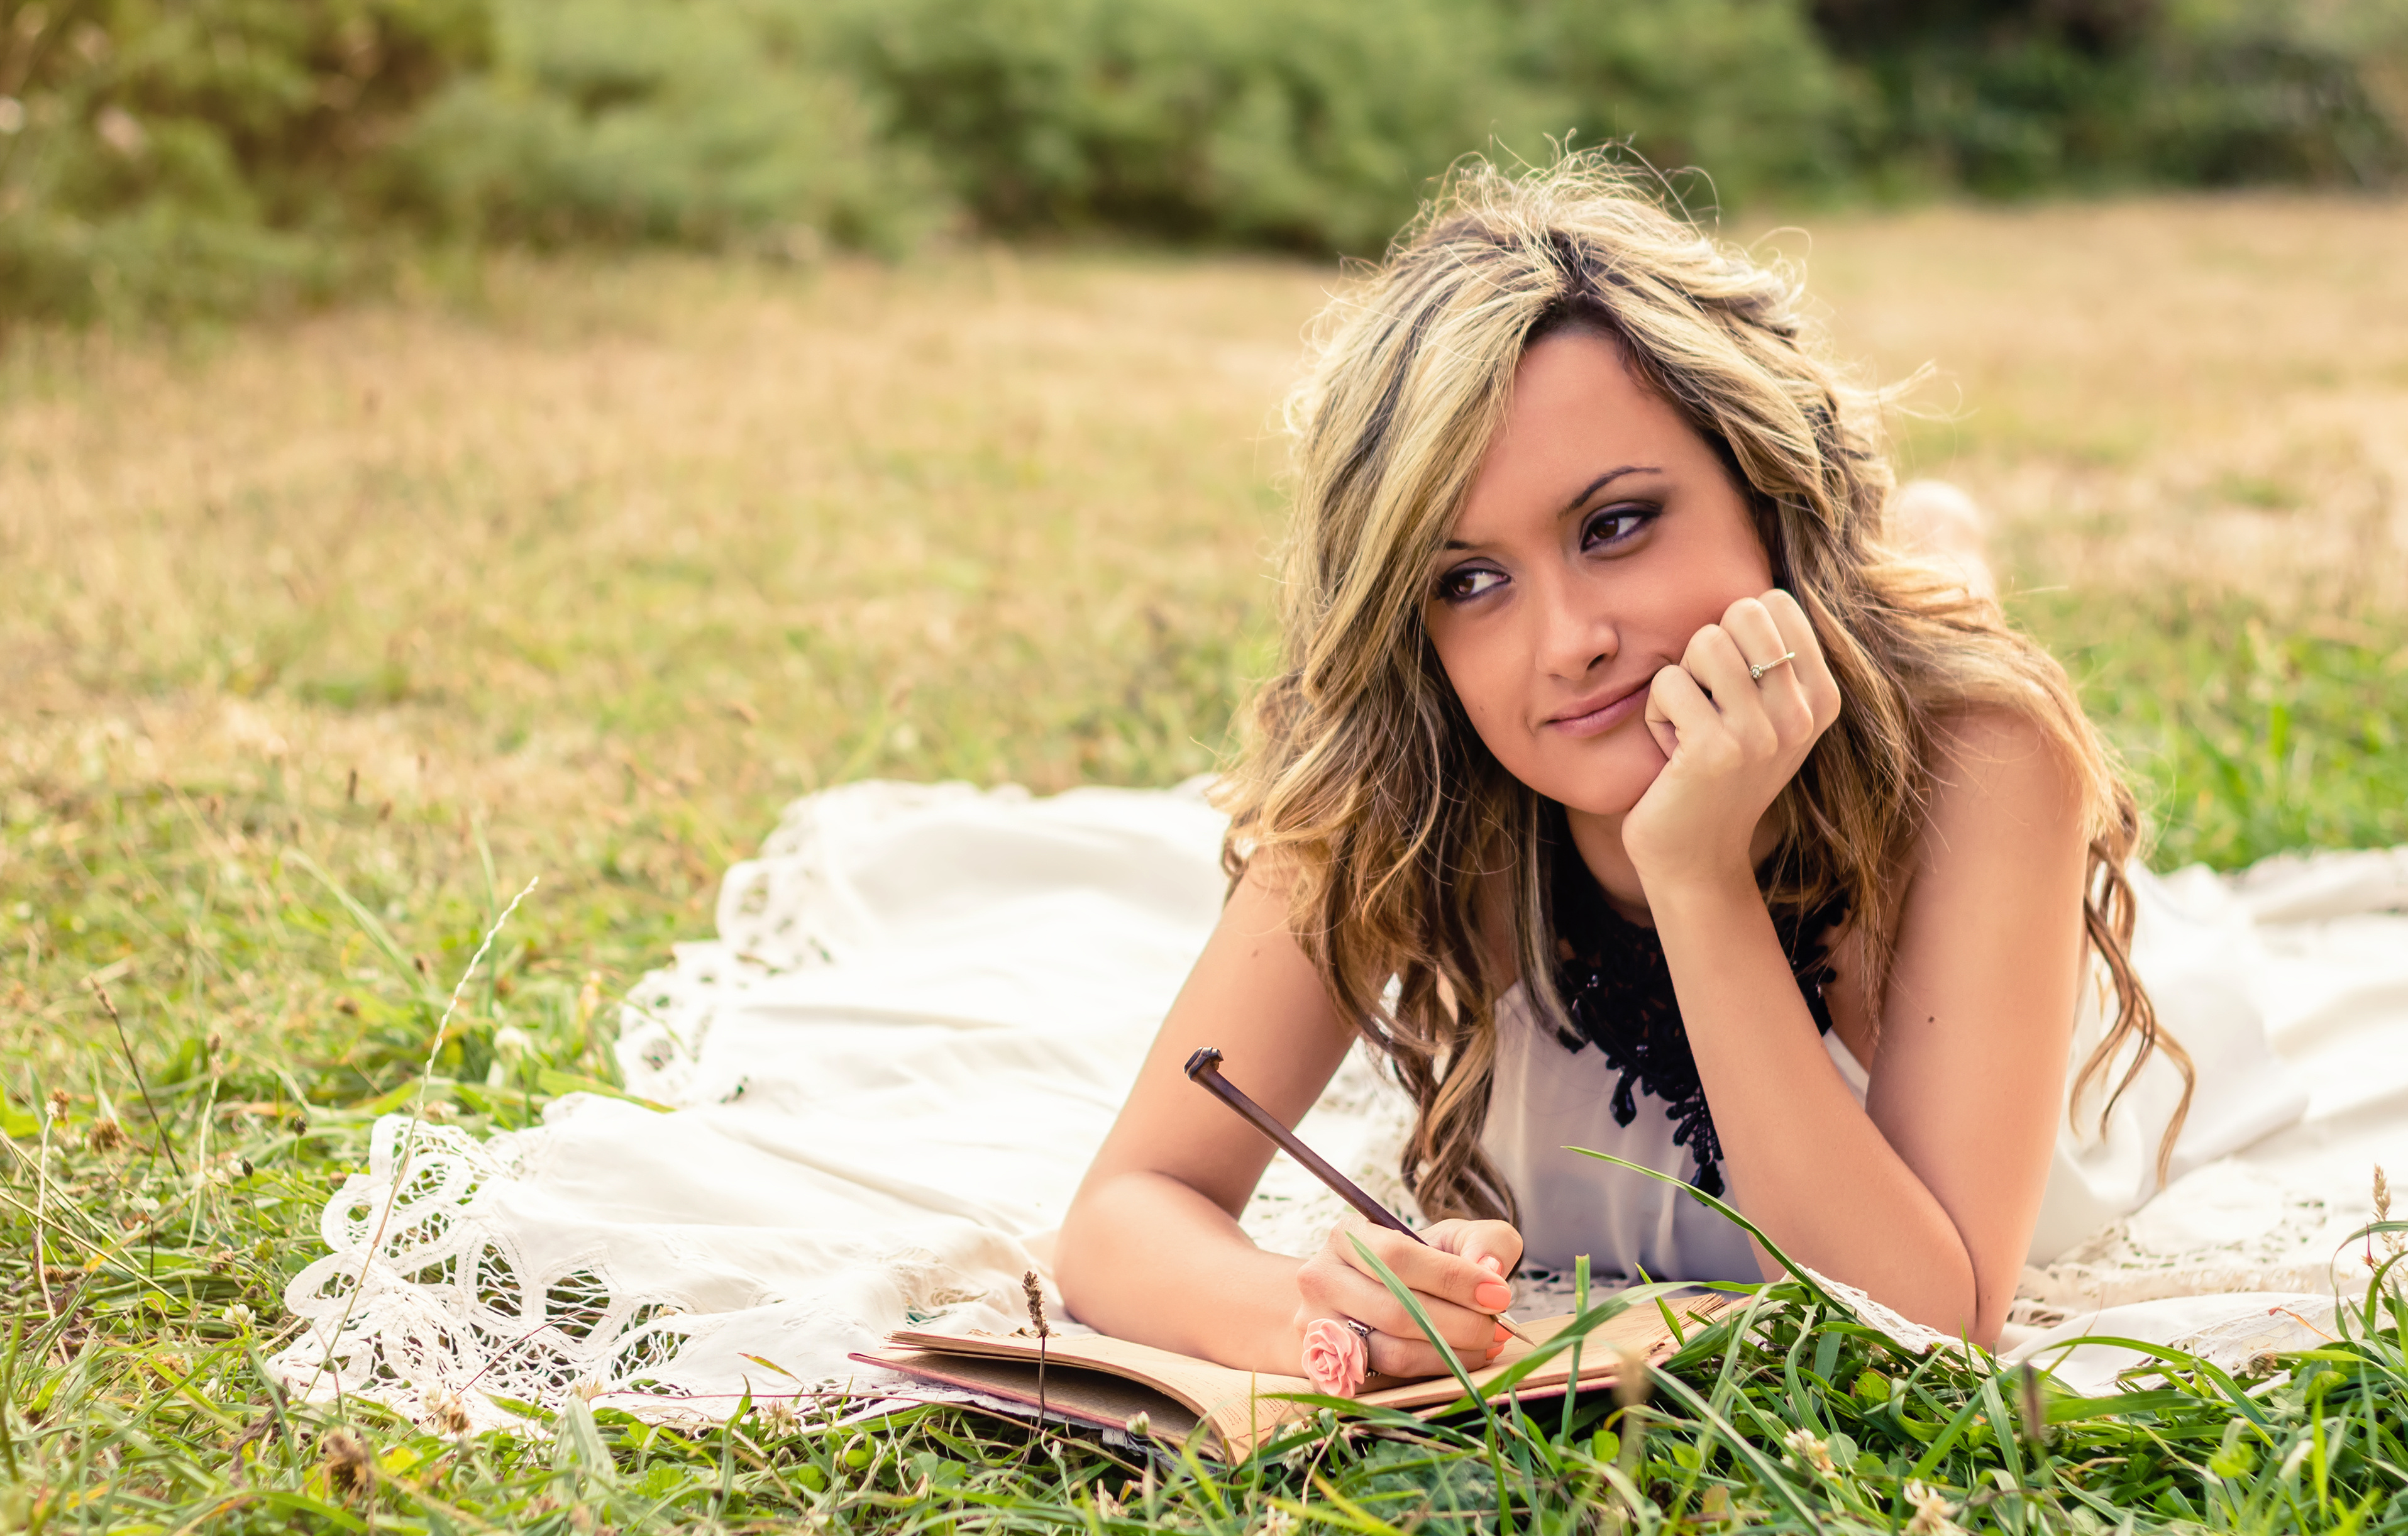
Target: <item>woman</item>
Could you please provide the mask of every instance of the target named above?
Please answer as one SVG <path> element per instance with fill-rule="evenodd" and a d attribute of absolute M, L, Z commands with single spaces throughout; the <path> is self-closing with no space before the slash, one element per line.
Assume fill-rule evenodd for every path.
<path fill-rule="evenodd" d="M 1099 1328 L 1242 1367 L 1294 1371 L 1311 1325 L 1336 1318 L 1367 1337 L 1371 1371 L 1427 1375 L 1442 1362 L 1353 1248 L 1358 1237 L 1417 1292 L 1449 1346 L 1469 1364 L 1496 1355 L 1516 1265 L 1587 1253 L 1601 1271 L 1749 1281 L 1776 1271 L 1732 1227 L 1676 1190 L 1561 1149 L 1584 1145 L 1648 1163 L 1731 1200 L 1791 1256 L 1933 1328 L 1986 1342 L 1998 1337 L 2038 1215 L 2066 1085 L 2078 998 L 2094 956 L 2113 981 L 2115 1022 L 2072 1076 L 2109 1103 L 2162 1036 L 2127 962 L 2136 811 L 2056 663 L 2004 623 L 1974 553 L 1952 566 L 1898 542 L 1874 409 L 1807 340 L 1795 285 L 1665 213 L 1591 159 L 1518 179 L 1484 167 L 1460 178 L 1385 264 L 1335 305 L 1294 407 L 1297 510 L 1284 581 L 1285 666 L 1254 704 L 1247 753 L 1228 782 L 1230 898 L 1064 1226 L 1056 1271 L 1068 1305 Z M 1382 1051 L 1418 1105 L 1405 1166 L 1430 1246 L 1352 1222 L 1306 1260 L 1255 1249 L 1235 1221 L 1270 1149 L 1177 1069 L 1197 1046 L 1221 1047 L 1229 1078 L 1290 1124 L 1311 1106 L 1358 1034 Z"/>

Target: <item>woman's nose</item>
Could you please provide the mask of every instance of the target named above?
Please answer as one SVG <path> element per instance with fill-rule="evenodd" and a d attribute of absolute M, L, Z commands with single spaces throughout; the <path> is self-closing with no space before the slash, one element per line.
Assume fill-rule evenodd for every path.
<path fill-rule="evenodd" d="M 1574 681 L 1584 679 L 1599 663 L 1610 660 L 1619 650 L 1618 635 L 1611 616 L 1593 602 L 1582 602 L 1582 594 L 1560 582 L 1547 583 L 1536 605 L 1540 630 L 1536 647 L 1539 665 L 1546 674 Z"/>

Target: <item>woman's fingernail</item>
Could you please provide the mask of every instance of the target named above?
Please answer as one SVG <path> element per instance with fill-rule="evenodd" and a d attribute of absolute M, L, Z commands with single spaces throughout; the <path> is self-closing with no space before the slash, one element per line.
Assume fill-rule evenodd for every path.
<path fill-rule="evenodd" d="M 1501 1261 L 1494 1256 L 1484 1256 L 1478 1261 L 1479 1265 L 1494 1274 L 1501 1274 L 1502 1267 Z"/>
<path fill-rule="evenodd" d="M 1491 1344 L 1486 1351 L 1484 1357 L 1489 1360 L 1495 1360 L 1501 1353 L 1504 1345 L 1500 1342 Z"/>
<path fill-rule="evenodd" d="M 1494 1312 L 1502 1310 L 1512 1304 L 1512 1290 L 1502 1281 L 1492 1280 L 1482 1283 L 1475 1290 L 1475 1305 L 1484 1310 Z"/>

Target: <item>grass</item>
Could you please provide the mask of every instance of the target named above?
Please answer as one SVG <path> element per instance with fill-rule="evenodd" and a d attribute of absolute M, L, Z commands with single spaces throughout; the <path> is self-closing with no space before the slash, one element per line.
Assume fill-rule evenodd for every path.
<path fill-rule="evenodd" d="M 1776 1287 L 1747 1332 L 1710 1332 L 1666 1369 L 1644 1437 L 1600 1441 L 1605 1402 L 1577 1419 L 1409 1436 L 1338 1427 L 1226 1474 L 997 1429 L 945 1409 L 840 1433 L 759 1414 L 709 1434 L 647 1428 L 575 1404 L 552 1443 L 440 1439 L 349 1405 L 377 1467 L 374 1493 L 344 1493 L 323 1457 L 329 1414 L 271 1395 L 256 1362 L 284 1328 L 281 1284 L 318 1252 L 314 1219 L 381 1112 L 412 1099 L 446 991 L 501 904 L 542 873 L 437 1048 L 432 1108 L 478 1130 L 526 1124 L 551 1095 L 610 1079 L 609 999 L 709 921 L 716 877 L 798 792 L 867 775 L 1166 783 L 1213 762 L 1233 704 L 1268 661 L 1266 559 L 1277 533 L 1275 403 L 1326 275 L 1296 265 L 977 251 L 902 268 L 496 263 L 474 295 L 179 338 L 28 336 L 0 359 L 0 1081 L 7 1141 L 0 1529 L 729 1528 L 799 1521 L 883 1529 L 1497 1525 L 1500 1466 L 1516 1531 L 1618 1520 L 1634 1529 L 1755 1518 L 1899 1529 L 1909 1478 L 1939 1490 L 1967 1527 L 2401 1527 L 2400 1320 L 2232 1397 L 2229 1385 L 2181 1362 L 2128 1401 L 2066 1407 L 2045 1445 L 2016 1429 L 2013 1380 L 1899 1357 Z M 2408 840 L 2408 585 L 2398 487 L 2408 483 L 2408 273 L 2379 258 L 2408 232 L 2400 204 L 2264 198 L 1909 213 L 1775 237 L 1810 260 L 1840 344 L 1890 378 L 1938 363 L 1901 434 L 1911 467 L 1961 479 L 1994 510 L 2018 615 L 2065 657 L 2143 782 L 2163 864 Z M 1783 1437 L 1803 1428 L 1834 1457 L 1829 1474 Z M 136 1078 L 90 981 L 122 1010 Z"/>

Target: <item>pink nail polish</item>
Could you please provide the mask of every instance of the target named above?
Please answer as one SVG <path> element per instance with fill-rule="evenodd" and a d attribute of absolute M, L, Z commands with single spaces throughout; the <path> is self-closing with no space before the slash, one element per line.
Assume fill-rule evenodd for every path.
<path fill-rule="evenodd" d="M 1486 1311 L 1500 1311 L 1512 1304 L 1512 1290 L 1500 1281 L 1489 1281 L 1482 1284 L 1475 1290 L 1475 1305 Z"/>

